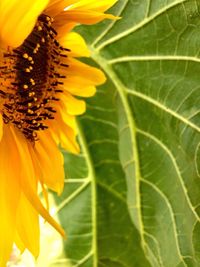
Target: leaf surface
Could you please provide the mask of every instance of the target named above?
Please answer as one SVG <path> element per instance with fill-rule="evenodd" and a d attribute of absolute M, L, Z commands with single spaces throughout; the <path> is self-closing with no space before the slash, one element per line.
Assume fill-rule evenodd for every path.
<path fill-rule="evenodd" d="M 68 236 L 64 246 L 65 255 L 50 266 L 96 267 L 200 267 L 200 218 L 200 110 L 200 2 L 193 0 L 119 0 L 111 12 L 123 18 L 117 21 L 107 21 L 95 26 L 80 27 L 76 29 L 85 37 L 90 48 L 94 64 L 100 66 L 107 76 L 107 83 L 97 90 L 97 95 L 87 101 L 87 113 L 79 119 L 79 138 L 83 153 L 77 157 L 66 154 L 66 187 L 58 205 L 58 214 Z"/>

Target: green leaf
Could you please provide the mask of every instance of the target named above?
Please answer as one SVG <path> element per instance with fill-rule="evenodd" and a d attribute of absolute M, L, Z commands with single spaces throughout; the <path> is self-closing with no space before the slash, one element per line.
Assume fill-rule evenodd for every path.
<path fill-rule="evenodd" d="M 79 119 L 79 138 L 83 153 L 79 156 L 65 155 L 67 177 L 65 191 L 59 200 L 57 211 L 62 224 L 66 230 L 68 237 L 64 244 L 64 255 L 49 266 L 96 267 L 195 267 L 200 266 L 200 128 L 200 2 L 193 0 L 119 0 L 110 12 L 122 17 L 121 20 L 104 22 L 95 26 L 80 27 L 76 29 L 87 39 L 95 64 L 102 68 L 108 78 L 107 83 L 98 89 L 96 96 L 87 101 L 87 113 Z"/>

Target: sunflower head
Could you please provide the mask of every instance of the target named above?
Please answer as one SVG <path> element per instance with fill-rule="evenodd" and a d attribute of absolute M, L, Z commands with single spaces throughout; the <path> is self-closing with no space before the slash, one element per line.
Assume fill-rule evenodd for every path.
<path fill-rule="evenodd" d="M 68 66 L 64 59 L 68 57 L 67 52 L 70 52 L 70 50 L 61 46 L 56 38 L 57 34 L 52 26 L 53 18 L 43 14 L 38 17 L 36 25 L 28 37 L 24 41 L 22 45 L 14 49 L 9 49 L 3 54 L 3 58 L 1 66 L 1 73 L 3 77 L 0 81 L 1 88 L 0 93 L 2 105 L 1 109 L 3 120 L 5 124 L 11 123 L 23 133 L 26 139 L 32 142 L 37 141 L 37 132 L 48 128 L 44 121 L 55 120 L 56 106 L 56 101 L 59 101 L 59 94 L 64 92 L 60 87 L 64 85 L 63 79 L 66 79 L 66 75 L 61 74 Z"/>

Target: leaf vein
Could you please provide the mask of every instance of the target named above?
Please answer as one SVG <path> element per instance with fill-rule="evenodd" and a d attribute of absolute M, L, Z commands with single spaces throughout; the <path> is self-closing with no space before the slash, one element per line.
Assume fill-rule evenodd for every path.
<path fill-rule="evenodd" d="M 198 132 L 200 132 L 200 128 L 196 125 L 190 121 L 186 118 L 177 113 L 171 109 L 169 107 L 165 106 L 161 103 L 156 100 L 152 99 L 152 98 L 134 90 L 126 89 L 128 93 L 140 98 L 154 105 L 163 110 L 167 113 L 168 113 L 172 116 L 178 119 Z"/>
<path fill-rule="evenodd" d="M 149 133 L 144 131 L 140 129 L 137 129 L 137 132 L 149 138 L 158 144 L 167 154 L 171 160 L 173 164 L 177 174 L 183 191 L 188 204 L 195 217 L 198 220 L 196 221 L 200 221 L 200 219 L 193 206 L 189 197 L 188 192 L 187 194 L 187 189 L 185 185 L 180 171 L 176 161 L 172 153 L 167 146 L 166 146 L 159 140 L 154 136 Z"/>
<path fill-rule="evenodd" d="M 97 47 L 96 46 L 96 50 L 100 51 L 102 49 L 106 46 L 119 40 L 134 32 L 135 32 L 141 28 L 145 25 L 149 23 L 155 19 L 155 18 L 159 16 L 163 13 L 176 6 L 182 3 L 188 1 L 186 0 L 178 0 L 180 1 L 176 1 L 168 5 L 163 8 L 162 8 L 157 12 L 151 16 L 141 21 L 141 22 L 134 26 L 111 38 L 106 41 Z"/>
<path fill-rule="evenodd" d="M 145 180 L 146 179 L 141 178 L 141 181 L 145 183 L 149 186 L 153 188 L 161 197 L 165 202 L 169 210 L 171 217 L 173 227 L 174 237 L 176 242 L 177 252 L 181 261 L 184 265 L 186 267 L 187 267 L 186 263 L 185 263 L 183 255 L 182 255 L 180 250 L 179 247 L 179 242 L 177 236 L 177 231 L 175 219 L 173 214 L 173 210 L 171 206 L 171 204 L 167 198 L 162 191 L 149 181 Z"/>

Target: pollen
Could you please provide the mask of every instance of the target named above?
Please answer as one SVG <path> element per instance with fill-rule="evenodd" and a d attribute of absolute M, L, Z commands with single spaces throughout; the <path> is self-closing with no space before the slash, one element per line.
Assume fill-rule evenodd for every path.
<path fill-rule="evenodd" d="M 27 53 L 24 53 L 23 56 L 23 58 L 28 59 L 26 58 L 30 58 L 29 57 Z"/>
<path fill-rule="evenodd" d="M 21 46 L 13 50 L 8 49 L 8 51 L 3 55 L 5 59 L 1 62 L 0 69 L 0 100 L 1 98 L 0 111 L 3 116 L 4 123 L 11 123 L 20 130 L 25 137 L 32 142 L 38 140 L 37 135 L 38 131 L 44 130 L 48 129 L 48 120 L 54 120 L 56 111 L 55 106 L 56 101 L 59 101 L 59 93 L 63 91 L 58 87 L 63 84 L 62 79 L 66 77 L 58 73 L 66 65 L 62 60 L 68 56 L 69 49 L 63 48 L 56 39 L 57 34 L 52 25 L 52 18 L 43 14 L 39 17 L 34 29 Z"/>

